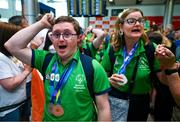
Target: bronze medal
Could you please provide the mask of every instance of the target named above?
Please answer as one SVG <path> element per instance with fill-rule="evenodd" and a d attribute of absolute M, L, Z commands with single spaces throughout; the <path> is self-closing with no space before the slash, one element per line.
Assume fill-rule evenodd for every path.
<path fill-rule="evenodd" d="M 52 114 L 53 110 L 54 104 L 50 103 L 48 106 L 48 112 Z"/>
<path fill-rule="evenodd" d="M 56 116 L 62 116 L 64 113 L 64 111 L 61 105 L 54 105 L 52 112 L 53 115 Z"/>

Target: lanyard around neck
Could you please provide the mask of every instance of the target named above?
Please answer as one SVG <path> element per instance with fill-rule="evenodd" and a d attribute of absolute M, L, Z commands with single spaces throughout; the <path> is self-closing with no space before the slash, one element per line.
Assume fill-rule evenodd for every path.
<path fill-rule="evenodd" d="M 130 62 L 133 57 L 133 55 L 134 55 L 136 50 L 138 46 L 138 42 L 136 43 L 135 43 L 133 47 L 129 53 L 129 55 L 127 52 L 125 46 L 123 49 L 123 57 L 124 57 L 122 66 L 121 67 L 118 72 L 118 74 L 125 74 L 126 68 L 126 67 Z"/>
<path fill-rule="evenodd" d="M 60 90 L 60 95 L 61 93 L 63 88 L 67 82 L 70 75 L 71 74 L 76 63 L 76 62 L 74 59 L 69 66 L 69 67 L 66 68 L 60 78 L 54 90 L 54 83 L 51 79 L 50 84 L 51 101 L 49 102 L 54 103 L 55 101 L 55 99 L 57 95 L 59 90 Z M 52 74 L 57 74 L 59 73 L 58 68 L 58 64 L 56 61 L 53 65 L 52 70 Z M 58 100 L 60 103 L 60 96 L 59 94 Z"/>

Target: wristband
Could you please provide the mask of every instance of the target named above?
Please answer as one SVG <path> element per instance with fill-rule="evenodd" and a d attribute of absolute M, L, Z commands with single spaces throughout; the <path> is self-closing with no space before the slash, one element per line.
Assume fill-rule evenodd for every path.
<path fill-rule="evenodd" d="M 176 69 L 167 69 L 164 71 L 166 75 L 170 75 L 174 73 L 177 73 L 179 71 Z"/>

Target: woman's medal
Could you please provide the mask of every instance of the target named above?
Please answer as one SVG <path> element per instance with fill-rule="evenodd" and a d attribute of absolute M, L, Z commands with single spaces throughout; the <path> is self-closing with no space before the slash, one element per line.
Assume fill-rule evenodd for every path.
<path fill-rule="evenodd" d="M 123 80 L 120 82 L 117 83 L 120 85 L 125 85 L 128 81 L 125 75 L 123 74 L 119 74 L 122 76 Z"/>

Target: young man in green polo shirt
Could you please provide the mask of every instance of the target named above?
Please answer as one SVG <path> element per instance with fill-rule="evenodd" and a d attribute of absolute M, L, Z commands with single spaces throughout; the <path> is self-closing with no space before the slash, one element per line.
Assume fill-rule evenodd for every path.
<path fill-rule="evenodd" d="M 45 98 L 44 116 L 42 120 L 47 121 L 93 121 L 94 114 L 96 110 L 93 103 L 93 100 L 90 95 L 87 86 L 87 82 L 80 58 L 80 52 L 78 46 L 81 42 L 80 28 L 79 24 L 76 20 L 71 17 L 65 16 L 58 17 L 55 21 L 51 14 L 46 14 L 41 20 L 22 30 L 17 33 L 10 39 L 8 41 L 5 46 L 9 51 L 23 62 L 36 68 L 42 73 L 45 72 L 46 76 L 44 80 Z M 92 59 L 92 63 L 94 70 L 94 78 L 93 87 L 95 95 L 95 99 L 97 110 L 98 117 L 98 121 L 111 121 L 110 107 L 107 93 L 110 89 L 110 85 L 108 79 L 104 70 L 100 64 L 96 61 Z M 43 64 L 45 57 L 48 52 L 41 50 L 32 50 L 26 47 L 31 39 L 41 30 L 45 28 L 52 28 L 52 32 L 48 33 L 50 38 L 56 51 L 55 55 L 52 58 L 46 70 L 46 72 L 42 70 Z"/>

